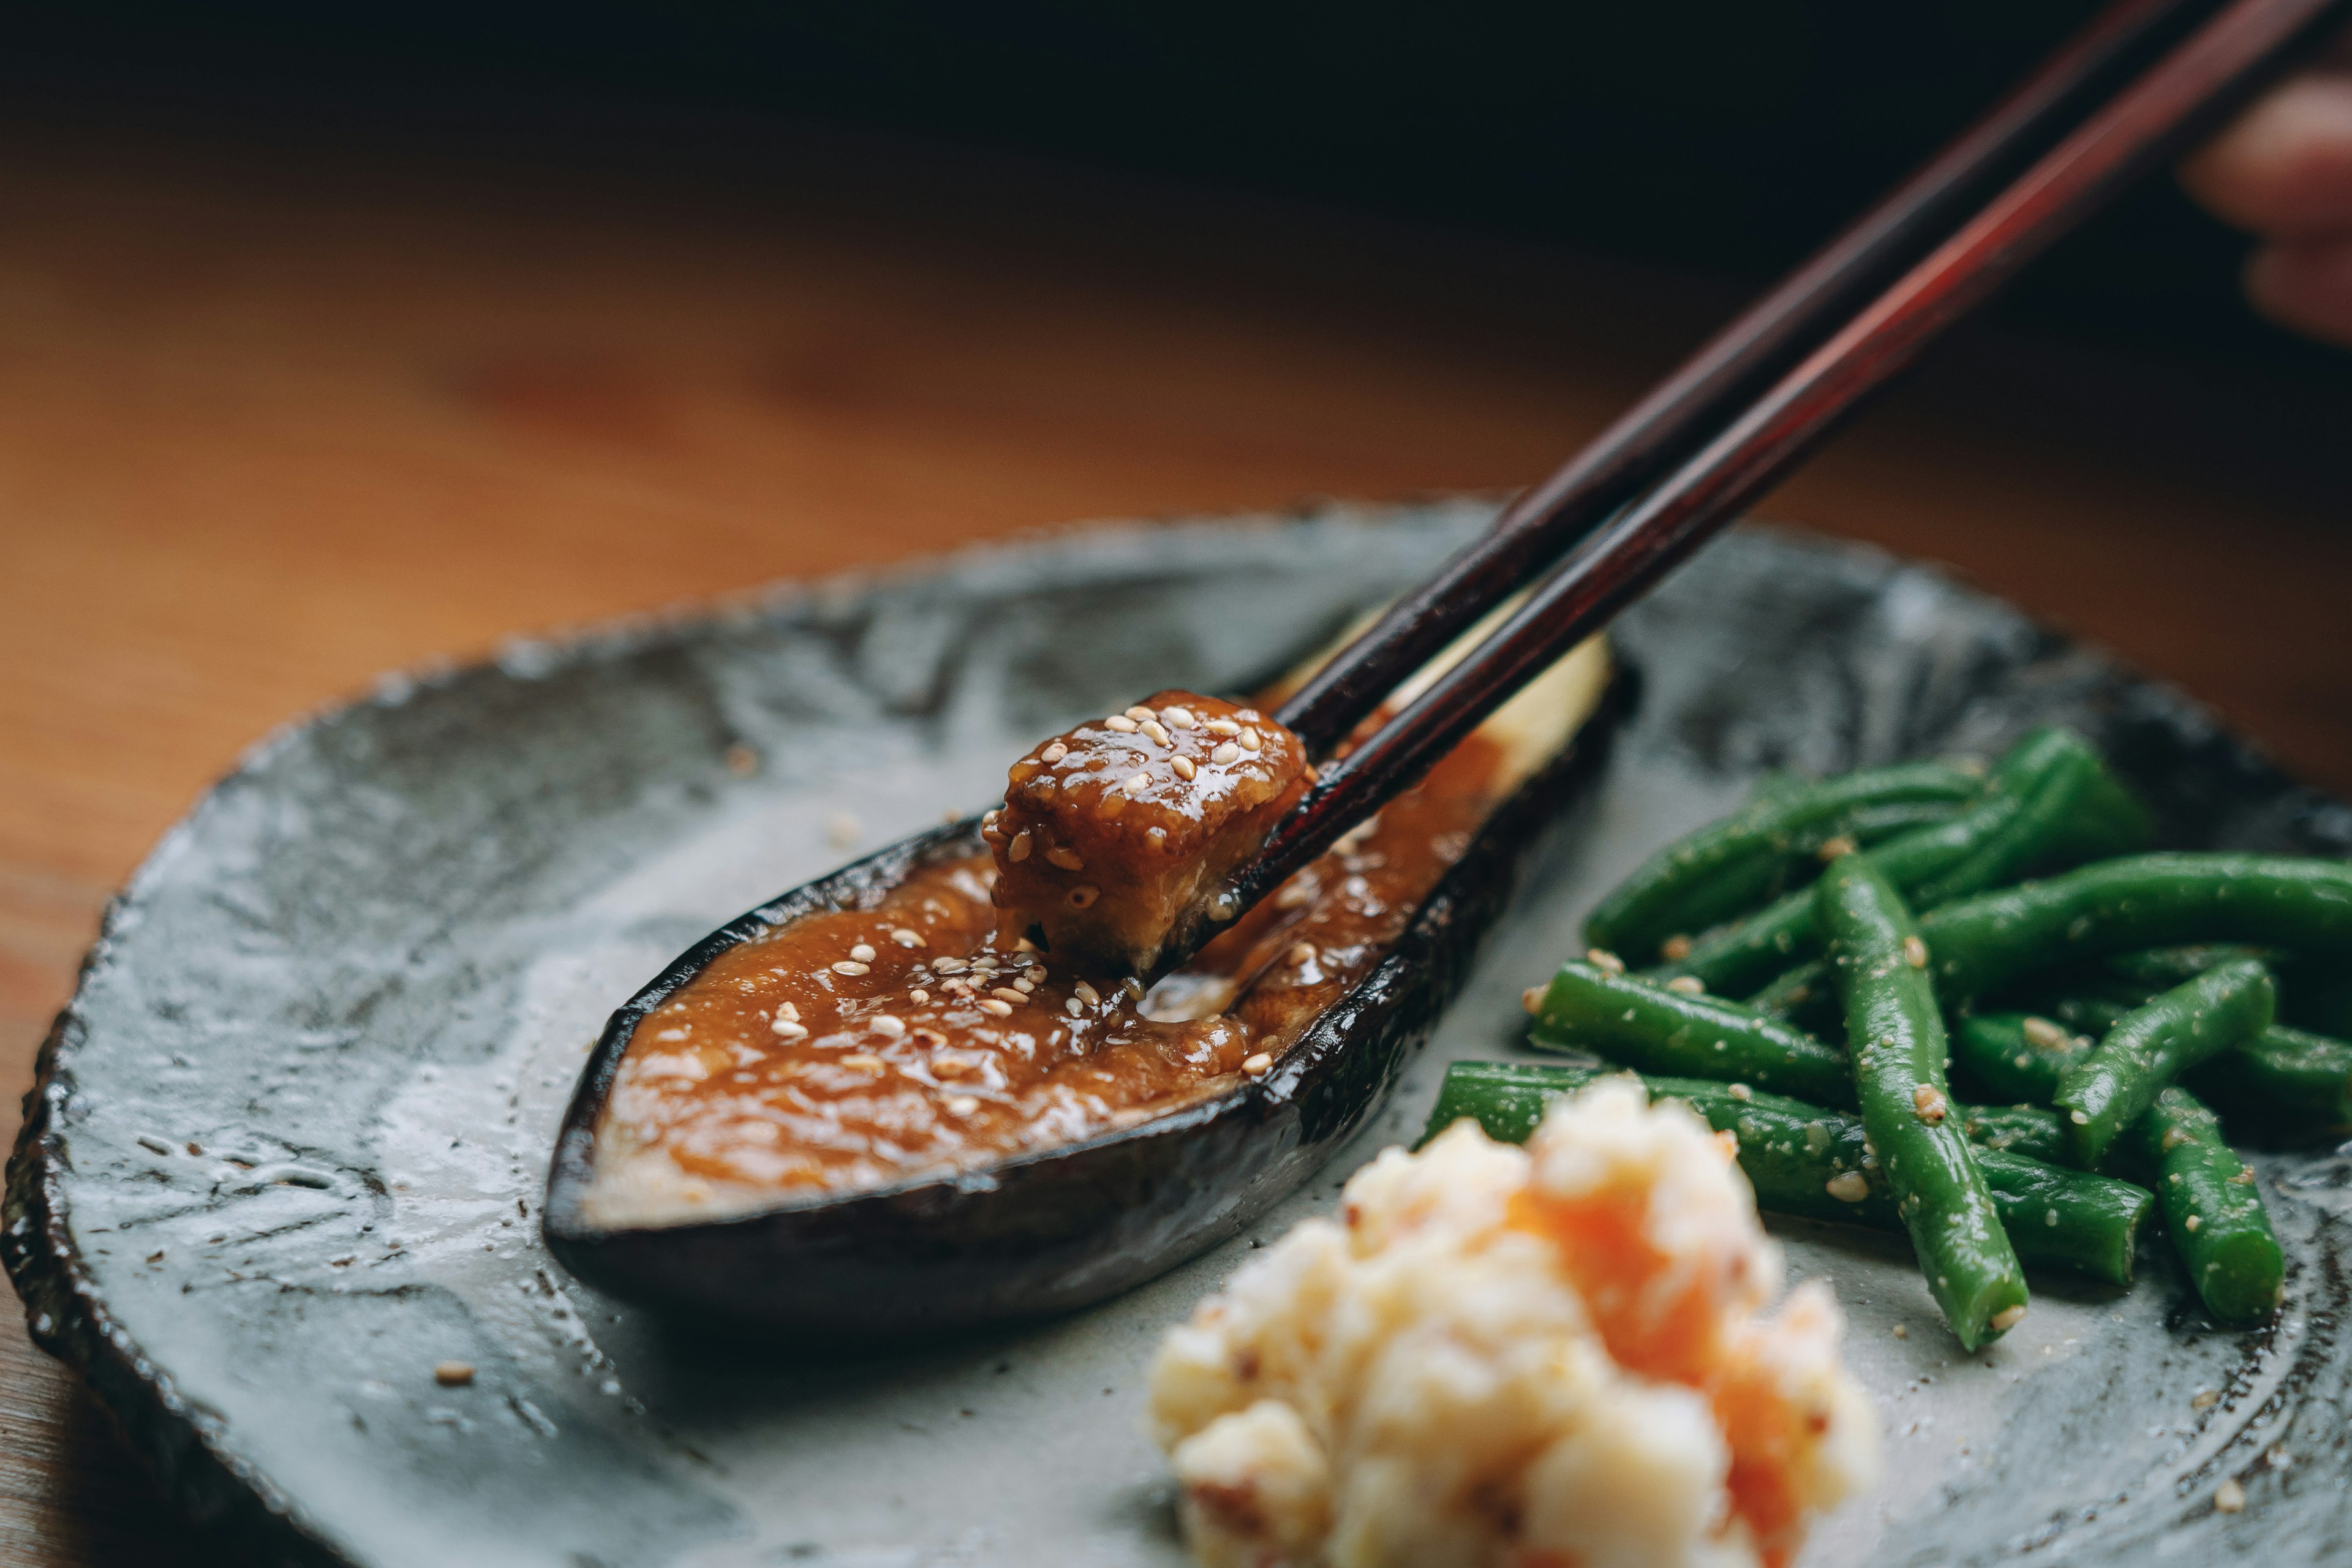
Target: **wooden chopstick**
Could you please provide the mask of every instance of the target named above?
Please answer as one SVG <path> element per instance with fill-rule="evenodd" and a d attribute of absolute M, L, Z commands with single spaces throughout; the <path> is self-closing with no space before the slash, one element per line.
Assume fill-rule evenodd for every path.
<path fill-rule="evenodd" d="M 2174 158 L 2352 13 L 2352 0 L 2234 0 L 2087 119 L 1651 489 L 1577 543 L 1497 630 L 1349 755 L 1328 766 L 1304 804 L 1282 823 L 1235 888 L 1245 909 L 1420 775 L 1527 681 L 1615 615 L 1784 475 L 1863 402 L 2025 265 L 2138 177 Z"/>
<path fill-rule="evenodd" d="M 1604 518 L 1704 444 L 1730 417 L 1950 232 L 1998 184 L 2049 149 L 2116 86 L 2218 8 L 2221 0 L 2117 0 L 2059 48 L 1998 105 L 1717 333 L 1545 482 L 1516 500 L 1488 533 L 1458 553 L 1317 673 L 1276 716 L 1319 758 L 1329 752 L 1402 681 Z"/>

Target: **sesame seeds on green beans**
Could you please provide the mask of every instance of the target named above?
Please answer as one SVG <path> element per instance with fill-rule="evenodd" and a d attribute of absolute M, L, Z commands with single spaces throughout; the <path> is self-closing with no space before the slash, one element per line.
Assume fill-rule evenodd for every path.
<path fill-rule="evenodd" d="M 1547 1047 L 1586 1049 L 1642 1070 L 1738 1081 L 1826 1103 L 1852 1102 L 1851 1074 L 1843 1053 L 1788 1025 L 1720 998 L 1674 990 L 1581 960 L 1563 963 L 1548 987 L 1531 996 L 1531 1039 Z"/>
<path fill-rule="evenodd" d="M 1948 1039 L 1913 919 L 1888 879 L 1864 858 L 1847 857 L 1826 870 L 1816 890 L 1817 906 L 1847 1021 L 1853 1079 L 1864 1125 L 1884 1166 L 1930 1289 L 1962 1346 L 1971 1351 L 2004 1332 L 2023 1316 L 2029 1299 L 2021 1270 L 1962 1127 L 1952 1120 L 1945 1070 Z"/>
<path fill-rule="evenodd" d="M 2051 1103 L 2066 1116 L 2074 1164 L 2095 1169 L 2115 1140 L 2153 1104 L 2160 1091 L 2181 1073 L 2221 1052 L 2254 1039 L 2273 1023 L 2276 995 L 2269 973 L 2258 960 L 2243 959 L 2219 965 L 2156 996 L 2116 1021 L 2094 1049 L 2071 1061 L 2062 1073 Z"/>

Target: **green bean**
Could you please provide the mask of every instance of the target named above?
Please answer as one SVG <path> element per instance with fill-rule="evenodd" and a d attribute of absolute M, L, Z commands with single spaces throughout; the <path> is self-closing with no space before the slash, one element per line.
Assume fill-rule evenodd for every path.
<path fill-rule="evenodd" d="M 2275 1024 L 2254 1040 L 2184 1075 L 2185 1085 L 2221 1110 L 2234 1131 L 2243 1129 L 2249 1142 L 2291 1145 L 2352 1131 L 2352 1043 Z"/>
<path fill-rule="evenodd" d="M 2244 942 L 2345 958 L 2352 955 L 2352 865 L 2342 862 L 2232 854 L 2158 853 L 2104 861 L 2042 881 L 1980 895 L 1930 911 L 1919 925 L 1933 952 L 1937 984 L 1948 1005 L 1958 1005 L 2030 974 L 2072 962 L 2195 941 Z"/>
<path fill-rule="evenodd" d="M 1592 946 L 1647 959 L 1668 937 L 1706 929 L 1779 895 L 1822 844 L 1849 830 L 1848 819 L 1859 809 L 1893 804 L 1934 803 L 1953 805 L 1980 793 L 1983 781 L 1946 763 L 1915 763 L 1853 773 L 1805 786 L 1773 782 L 1734 814 L 1661 848 L 1607 895 L 1586 921 L 1586 938 Z"/>
<path fill-rule="evenodd" d="M 1932 1292 L 1963 1346 L 1971 1351 L 2006 1331 L 2022 1316 L 2029 1298 L 2019 1265 L 1962 1128 L 1952 1122 L 1945 1070 L 1947 1038 L 1924 948 L 1910 913 L 1886 877 L 1863 856 L 1849 856 L 1828 867 L 1815 892 L 1843 1005 L 1862 1120 L 1884 1165 Z"/>
<path fill-rule="evenodd" d="M 2233 1133 L 2254 1142 L 2292 1144 L 2352 1129 L 2352 1043 L 2277 1025 L 2184 1074 L 2183 1083 L 2221 1112 Z M 1976 1015 L 1961 1020 L 1951 1033 L 1954 1065 L 1971 1086 L 1990 1098 L 2049 1104 L 2065 1067 L 2092 1049 L 2102 1036 L 2132 1009 L 2119 1003 L 2073 998 L 2054 1001 L 2041 1016 L 2015 1012 Z"/>
<path fill-rule="evenodd" d="M 2098 962 L 2084 978 L 2099 977 L 2133 996 L 2133 1004 L 2188 981 L 2222 963 L 2252 959 L 2273 964 L 2285 955 L 2274 950 L 2227 943 L 2200 943 L 2123 953 Z M 2074 987 L 2087 994 L 2098 988 L 2094 983 Z"/>
<path fill-rule="evenodd" d="M 1969 1139 L 1980 1152 L 1988 1150 L 2003 1151 L 2048 1163 L 2070 1165 L 2064 1124 L 2058 1113 L 2043 1106 L 2021 1103 L 1996 1106 L 1958 1104 L 1954 1109 Z"/>
<path fill-rule="evenodd" d="M 1644 1076 L 1642 1080 L 1654 1099 L 1685 1100 L 1715 1129 L 1731 1133 L 1759 1207 L 1765 1211 L 1897 1231 L 1903 1228 L 1894 1198 L 1858 1117 L 1776 1095 L 1701 1079 Z M 2153 1206 L 2150 1194 L 2126 1182 L 2055 1168 L 2025 1155 L 2019 1142 L 2003 1148 L 1990 1143 L 1979 1155 L 1996 1207 L 2028 1267 L 2067 1270 L 2119 1285 L 2130 1282 L 2137 1231 Z M 1550 1100 L 1615 1074 L 1613 1070 L 1528 1064 L 1456 1062 L 1449 1068 L 1423 1141 L 1465 1117 L 1475 1118 L 1495 1139 L 1517 1142 L 1530 1137 Z M 1992 1139 L 2015 1131 L 2021 1124 L 1989 1110 L 1970 1117 Z"/>
<path fill-rule="evenodd" d="M 2014 1012 L 1977 1015 L 1961 1019 L 1950 1034 L 1953 1066 L 1969 1084 L 1991 1099 L 2049 1105 L 2068 1066 L 2090 1053 L 2095 1044 L 2049 1018 Z"/>
<path fill-rule="evenodd" d="M 1759 1012 L 1808 1026 L 1837 1023 L 1834 982 L 1826 960 L 1813 959 L 1783 972 L 1746 1001 L 1746 1005 Z"/>
<path fill-rule="evenodd" d="M 2116 1139 L 2152 1106 L 2158 1093 L 2182 1073 L 2222 1051 L 2252 1041 L 2273 1022 L 2276 994 L 2267 969 L 2259 962 L 2246 958 L 2218 966 L 2158 995 L 2117 1021 L 2095 1049 L 2068 1063 L 2050 1103 L 2067 1117 L 2074 1165 L 2096 1169 Z"/>
<path fill-rule="evenodd" d="M 2078 808 L 2105 773 L 2086 744 L 2069 731 L 2044 729 L 2028 737 L 2002 758 L 1983 797 L 1940 826 L 1913 831 L 1861 854 L 1899 889 L 1928 887 L 1935 900 L 1956 898 L 2046 861 L 2070 858 L 2070 846 L 2094 841 L 2077 820 Z M 1696 977 L 1712 993 L 1744 995 L 1822 951 L 1823 939 L 1810 894 L 1799 891 L 1743 920 L 1699 938 L 1683 957 L 1648 972 L 1655 975 Z"/>
<path fill-rule="evenodd" d="M 1796 1029 L 1720 998 L 1668 990 L 1631 975 L 1612 974 L 1585 961 L 1563 963 L 1536 1005 L 1531 1037 L 1540 1046 L 1589 1049 L 1641 1070 L 1674 1072 L 1742 1082 L 1832 1103 L 1852 1103 L 1852 1078 L 1844 1054 Z"/>
<path fill-rule="evenodd" d="M 2067 1169 L 2021 1152 L 1986 1145 L 1976 1155 L 2005 1230 L 2021 1261 L 2034 1269 L 2059 1268 L 2119 1286 L 2131 1284 L 2138 1232 L 2156 1205 L 2147 1189 L 2117 1178 Z"/>
<path fill-rule="evenodd" d="M 2217 1117 L 2186 1089 L 2176 1087 L 2166 1089 L 2132 1131 L 2137 1152 L 2155 1174 L 2154 1184 L 2170 1235 L 2194 1289 L 2216 1320 L 2231 1327 L 2260 1321 L 2276 1307 L 2283 1294 L 2284 1260 L 2252 1173 L 2223 1140 Z"/>

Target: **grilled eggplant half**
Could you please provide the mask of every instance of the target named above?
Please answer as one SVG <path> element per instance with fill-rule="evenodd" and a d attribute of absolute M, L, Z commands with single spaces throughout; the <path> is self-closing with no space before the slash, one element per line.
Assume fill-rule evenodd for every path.
<path fill-rule="evenodd" d="M 1379 1108 L 1466 973 L 1481 938 L 1509 902 L 1520 862 L 1540 826 L 1590 778 L 1633 689 L 1598 642 L 1577 651 L 1512 700 L 1424 779 L 1150 990 L 1027 940 L 993 908 L 1006 834 L 977 817 L 903 841 L 739 917 L 697 944 L 614 1015 L 583 1070 L 556 1145 L 543 1220 L 547 1244 L 566 1267 L 598 1288 L 690 1321 L 865 1340 L 1028 1318 L 1084 1307 L 1155 1276 L 1233 1235 L 1303 1182 Z"/>

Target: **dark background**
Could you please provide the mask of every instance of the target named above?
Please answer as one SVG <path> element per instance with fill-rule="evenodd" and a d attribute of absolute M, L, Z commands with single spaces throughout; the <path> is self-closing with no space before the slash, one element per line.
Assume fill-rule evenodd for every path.
<path fill-rule="evenodd" d="M 1315 0 L 1171 5 L 1084 0 L 829 0 L 803 4 L 584 4 L 540 9 L 496 0 L 345 6 L 248 0 L 199 5 L 91 0 L 16 12 L 0 75 L 21 98 L 258 114 L 301 134 L 352 125 L 492 142 L 537 137 L 611 154 L 614 125 L 639 159 L 759 158 L 758 125 L 819 121 L 953 138 L 1333 203 L 1760 279 L 1794 260 L 1978 111 L 2095 8 L 2085 0 L 1655 0 L 1612 4 L 1405 5 Z M 2001 308 L 2011 321 L 2336 380 L 2352 361 L 2259 323 L 2235 292 L 2245 241 L 2199 213 L 2168 182 L 2154 182 L 2038 266 Z"/>

